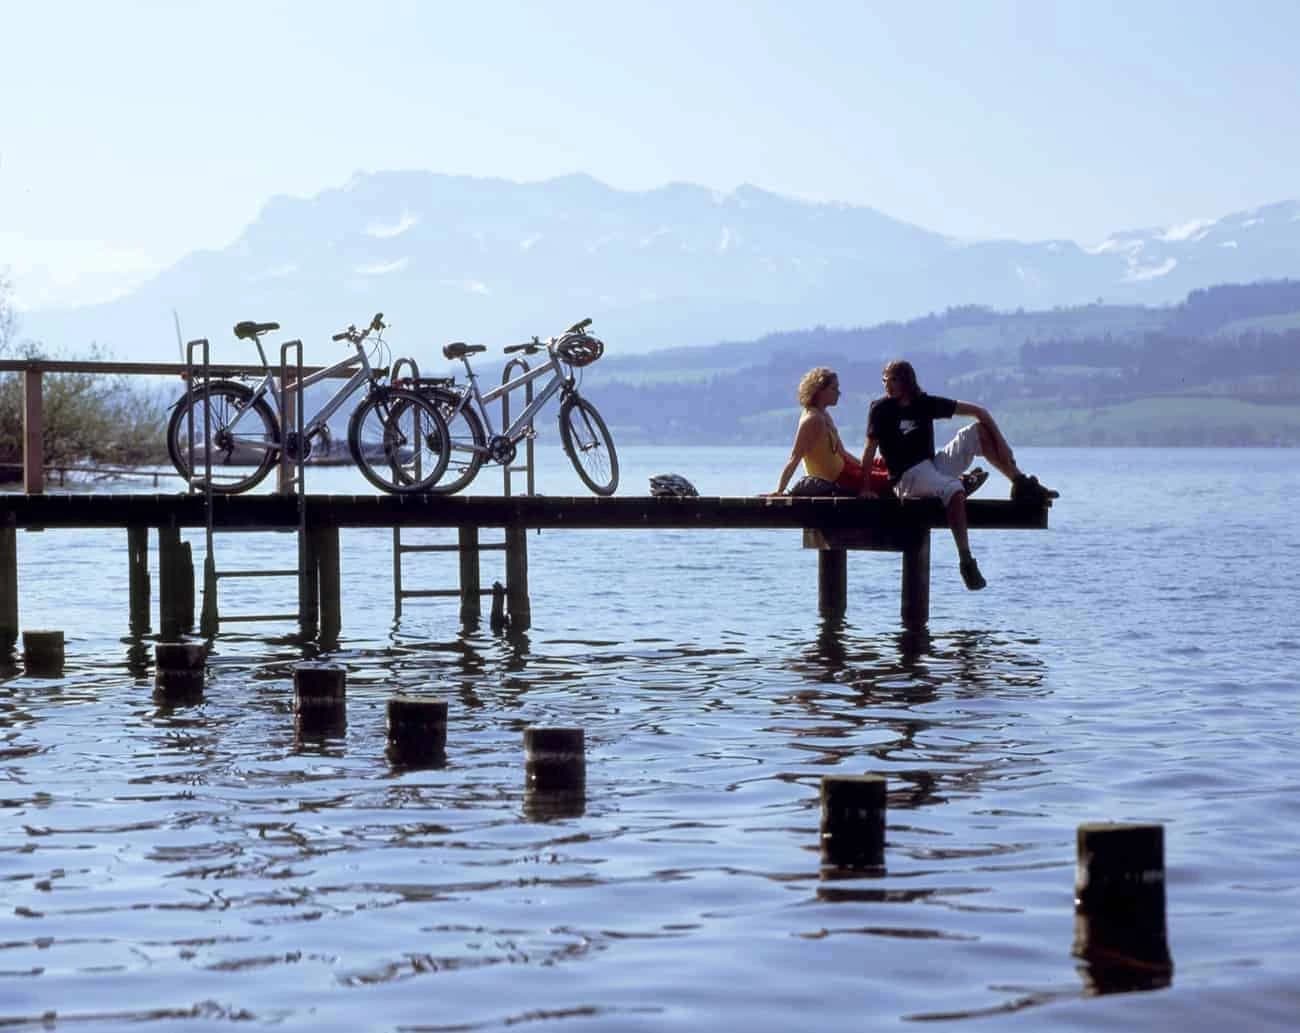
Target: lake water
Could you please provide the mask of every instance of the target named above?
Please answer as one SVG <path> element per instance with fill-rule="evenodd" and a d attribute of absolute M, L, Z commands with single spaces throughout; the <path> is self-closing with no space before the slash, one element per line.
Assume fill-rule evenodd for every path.
<path fill-rule="evenodd" d="M 533 628 L 522 636 L 459 628 L 455 600 L 411 601 L 394 621 L 389 532 L 343 532 L 343 635 L 327 658 L 348 669 L 347 734 L 325 741 L 294 737 L 291 670 L 314 649 L 295 644 L 292 625 L 234 625 L 215 641 L 203 703 L 169 710 L 153 703 L 149 645 L 127 638 L 125 536 L 72 530 L 19 534 L 21 626 L 65 629 L 68 663 L 61 679 L 30 678 L 10 661 L 0 681 L 0 1027 L 225 1030 L 234 1022 L 302 1030 L 659 1029 L 874 1030 L 910 1024 L 1032 1030 L 1295 1029 L 1300 1008 L 1300 761 L 1294 738 L 1300 658 L 1296 450 L 1023 450 L 1022 464 L 1062 491 L 1047 532 L 974 532 L 988 590 L 964 591 L 947 534 L 934 534 L 930 634 L 904 636 L 898 620 L 899 557 L 850 554 L 848 618 L 831 624 L 816 617 L 816 562 L 796 532 L 547 532 L 529 535 Z M 1076 825 L 1102 819 L 1164 824 L 1172 979 L 1126 994 L 1072 954 Z M 882 874 L 835 880 L 818 873 L 819 778 L 867 771 L 890 779 L 886 867 Z M 650 473 L 682 472 L 705 494 L 754 494 L 773 486 L 783 449 L 625 449 L 622 494 L 642 493 Z M 581 725 L 588 736 L 584 806 L 541 821 L 525 799 L 522 730 L 528 724 Z M 451 704 L 445 768 L 395 771 L 384 760 L 384 702 L 396 690 L 436 692 Z M 221 535 L 218 565 L 285 566 L 294 540 L 288 535 Z M 293 609 L 293 588 L 270 581 L 221 589 L 226 610 Z M 409 557 L 407 587 L 454 587 L 454 555 Z M 578 493 L 553 442 L 543 443 L 539 491 Z M 352 490 L 349 470 L 312 471 L 311 491 Z M 487 555 L 483 580 L 502 578 L 500 553 Z M 406 540 L 451 540 L 454 532 L 410 532 Z M 1006 495 L 996 474 L 981 494 Z"/>

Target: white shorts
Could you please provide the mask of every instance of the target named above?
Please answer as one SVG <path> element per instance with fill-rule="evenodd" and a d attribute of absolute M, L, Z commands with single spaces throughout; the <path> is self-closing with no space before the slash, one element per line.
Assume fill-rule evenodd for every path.
<path fill-rule="evenodd" d="M 940 497 L 946 507 L 955 493 L 962 490 L 961 476 L 977 455 L 982 455 L 978 424 L 973 423 L 964 427 L 938 452 L 933 460 L 924 460 L 905 471 L 897 483 L 897 492 L 900 498 L 923 498 Z"/>

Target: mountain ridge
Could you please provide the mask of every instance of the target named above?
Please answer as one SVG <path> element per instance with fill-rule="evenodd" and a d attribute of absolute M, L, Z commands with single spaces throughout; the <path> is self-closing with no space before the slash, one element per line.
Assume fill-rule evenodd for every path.
<path fill-rule="evenodd" d="M 171 312 L 178 310 L 187 336 L 204 336 L 240 358 L 228 328 L 241 319 L 275 320 L 306 342 L 309 361 L 333 331 L 382 309 L 392 318 L 399 349 L 423 355 L 454 339 L 504 343 L 554 331 L 588 315 L 618 354 L 703 344 L 813 326 L 864 326 L 965 304 L 1040 308 L 1093 302 L 1170 304 L 1199 286 L 1300 275 L 1300 202 L 1284 201 L 1178 227 L 1120 231 L 1087 248 L 1070 241 L 958 240 L 864 206 L 790 198 L 746 183 L 726 193 L 687 183 L 670 183 L 645 191 L 621 191 L 582 172 L 529 183 L 410 170 L 360 173 L 311 197 L 272 196 L 228 247 L 191 252 L 123 298 L 94 306 L 24 313 L 26 331 L 57 349 L 76 352 L 95 341 L 121 359 L 159 360 L 176 352 Z"/>

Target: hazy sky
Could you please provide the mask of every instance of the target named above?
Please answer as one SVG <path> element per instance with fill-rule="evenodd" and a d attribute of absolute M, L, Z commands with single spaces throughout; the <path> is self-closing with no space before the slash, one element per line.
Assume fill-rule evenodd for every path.
<path fill-rule="evenodd" d="M 0 0 L 0 263 L 25 307 L 87 301 L 136 282 L 192 250 L 229 244 L 274 194 L 311 195 L 362 171 L 411 168 L 531 181 L 582 170 L 619 189 L 644 189 L 683 180 L 726 191 L 744 183 L 810 199 L 848 201 L 958 237 L 1068 238 L 1090 245 L 1116 230 L 1176 224 L 1300 196 L 1300 107 L 1295 53 L 1300 6 L 1292 2 L 1057 2 L 878 3 L 703 0 L 494 2 L 201 0 Z"/>

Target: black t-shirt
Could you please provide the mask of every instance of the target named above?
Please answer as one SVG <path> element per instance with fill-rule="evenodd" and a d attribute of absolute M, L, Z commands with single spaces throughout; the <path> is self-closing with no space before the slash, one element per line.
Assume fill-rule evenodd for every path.
<path fill-rule="evenodd" d="M 905 471 L 917 463 L 935 457 L 934 420 L 951 418 L 955 414 L 956 402 L 952 399 L 922 393 L 914 396 L 908 405 L 904 406 L 894 399 L 883 397 L 872 402 L 869 411 L 866 436 L 877 441 L 882 456 L 889 471 L 891 483 L 896 483 Z"/>

